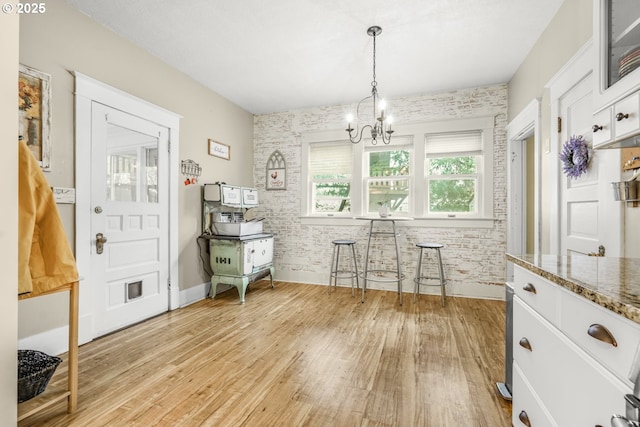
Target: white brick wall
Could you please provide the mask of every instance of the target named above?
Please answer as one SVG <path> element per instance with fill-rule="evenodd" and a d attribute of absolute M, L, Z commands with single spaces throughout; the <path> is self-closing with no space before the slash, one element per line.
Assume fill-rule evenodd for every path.
<path fill-rule="evenodd" d="M 496 118 L 494 140 L 494 219 L 492 228 L 444 228 L 411 226 L 410 222 L 399 225 L 402 269 L 406 276 L 403 285 L 404 292 L 412 292 L 417 254 L 416 241 L 436 241 L 446 245 L 442 252 L 449 294 L 475 297 L 502 298 L 504 294 L 506 235 L 506 163 L 507 85 L 496 85 L 435 94 L 400 98 L 391 100 L 395 122 L 421 122 L 492 115 Z M 331 240 L 338 238 L 356 238 L 361 267 L 367 239 L 368 225 L 312 226 L 302 224 L 300 219 L 301 203 L 301 134 L 310 131 L 341 129 L 345 127 L 344 119 L 353 106 L 332 106 L 256 116 L 254 120 L 254 180 L 260 192 L 260 215 L 265 216 L 265 230 L 276 233 L 274 261 L 277 280 L 324 284 L 328 283 L 332 249 Z M 266 161 L 274 150 L 279 150 L 286 159 L 287 173 L 287 190 L 265 191 Z M 383 251 L 378 245 L 372 248 L 373 268 L 380 268 L 381 263 L 390 266 L 395 264 L 394 250 Z M 375 289 L 395 289 L 395 283 L 370 283 L 369 287 Z M 439 293 L 437 286 L 421 290 L 430 293 Z M 343 286 L 351 285 L 348 281 L 342 281 Z"/>

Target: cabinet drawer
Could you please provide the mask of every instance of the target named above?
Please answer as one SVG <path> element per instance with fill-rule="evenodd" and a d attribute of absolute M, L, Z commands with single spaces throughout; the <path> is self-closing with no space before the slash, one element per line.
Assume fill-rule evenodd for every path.
<path fill-rule="evenodd" d="M 582 426 L 609 425 L 611 415 L 615 413 L 625 414 L 624 394 L 631 392 L 631 388 L 623 383 L 565 336 L 522 302 L 519 298 L 514 298 L 514 362 L 519 368 L 544 407 L 559 426 Z M 524 335 L 530 341 L 532 352 L 520 347 L 519 341 Z M 518 391 L 514 387 L 514 399 Z"/>
<path fill-rule="evenodd" d="M 640 114 L 638 114 L 640 109 L 640 93 L 635 93 L 614 104 L 613 118 L 615 122 L 614 127 L 615 138 L 618 139 L 637 133 L 640 128 Z"/>
<path fill-rule="evenodd" d="M 519 297 L 514 298 L 513 315 L 513 359 L 525 374 L 531 386 L 543 400 L 547 400 L 554 394 L 557 365 L 556 357 L 558 349 L 558 344 L 553 332 L 554 328 L 531 309 Z"/>
<path fill-rule="evenodd" d="M 527 425 L 521 419 L 528 418 L 531 427 L 557 427 L 557 425 L 553 420 L 525 378 L 518 365 L 514 363 L 513 378 L 512 425 L 520 427 Z"/>
<path fill-rule="evenodd" d="M 515 266 L 514 273 L 514 293 L 542 316 L 556 326 L 559 320 L 559 287 L 547 280 L 519 266 Z"/>
<path fill-rule="evenodd" d="M 640 325 L 623 318 L 596 304 L 580 296 L 565 290 L 561 290 L 561 328 L 564 333 L 579 346 L 599 361 L 627 384 L 632 384 L 628 377 L 632 367 L 632 363 L 640 342 Z M 608 330 L 616 342 L 616 346 L 599 340 L 588 334 L 591 325 L 600 325 Z"/>
<path fill-rule="evenodd" d="M 613 106 L 593 115 L 593 146 L 596 147 L 613 141 Z"/>

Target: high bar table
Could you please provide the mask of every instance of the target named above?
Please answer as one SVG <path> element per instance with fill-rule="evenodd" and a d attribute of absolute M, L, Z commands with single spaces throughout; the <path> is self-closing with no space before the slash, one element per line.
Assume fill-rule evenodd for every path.
<path fill-rule="evenodd" d="M 401 270 L 400 255 L 397 238 L 398 234 L 396 230 L 396 221 L 410 221 L 414 219 L 410 217 L 383 217 L 361 216 L 355 218 L 361 220 L 366 220 L 370 221 L 370 228 L 365 256 L 364 269 L 362 275 L 363 279 L 362 294 L 362 302 L 364 302 L 365 292 L 368 281 L 381 282 L 397 282 L 400 304 L 402 306 L 402 281 L 405 277 Z M 396 254 L 396 270 L 369 270 L 368 263 L 372 236 L 393 237 Z M 388 231 L 374 230 L 374 222 L 390 222 L 392 231 Z M 376 273 L 394 273 L 396 278 L 374 277 L 370 276 Z"/>

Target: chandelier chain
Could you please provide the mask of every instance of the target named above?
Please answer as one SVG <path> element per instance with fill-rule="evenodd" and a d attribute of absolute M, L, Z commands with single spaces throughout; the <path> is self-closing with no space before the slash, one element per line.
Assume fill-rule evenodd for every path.
<path fill-rule="evenodd" d="M 373 77 L 372 86 L 375 87 L 377 86 L 376 75 L 376 36 L 374 32 L 373 37 Z"/>
<path fill-rule="evenodd" d="M 385 114 L 384 102 L 378 99 L 376 68 L 376 36 L 380 34 L 382 30 L 379 26 L 368 27 L 367 34 L 373 37 L 373 59 L 372 63 L 373 67 L 373 79 L 371 83 L 371 95 L 361 100 L 358 104 L 356 109 L 357 119 L 356 125 L 357 129 L 352 128 L 351 121 L 353 117 L 349 114 L 348 121 L 348 126 L 345 130 L 348 132 L 350 143 L 357 144 L 362 140 L 365 129 L 370 129 L 371 144 L 376 145 L 379 137 L 384 144 L 389 144 L 394 131 L 391 127 L 391 116 Z M 369 99 L 372 105 L 373 122 L 362 126 L 358 124 L 360 116 L 360 106 Z M 380 108 L 378 109 L 378 103 Z"/>

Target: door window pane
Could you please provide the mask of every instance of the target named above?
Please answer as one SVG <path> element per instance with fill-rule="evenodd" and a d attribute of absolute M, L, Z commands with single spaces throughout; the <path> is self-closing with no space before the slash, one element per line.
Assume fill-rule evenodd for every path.
<path fill-rule="evenodd" d="M 107 138 L 107 149 L 106 192 L 107 200 L 117 202 L 127 202 L 158 203 L 158 138 L 108 123 Z"/>

